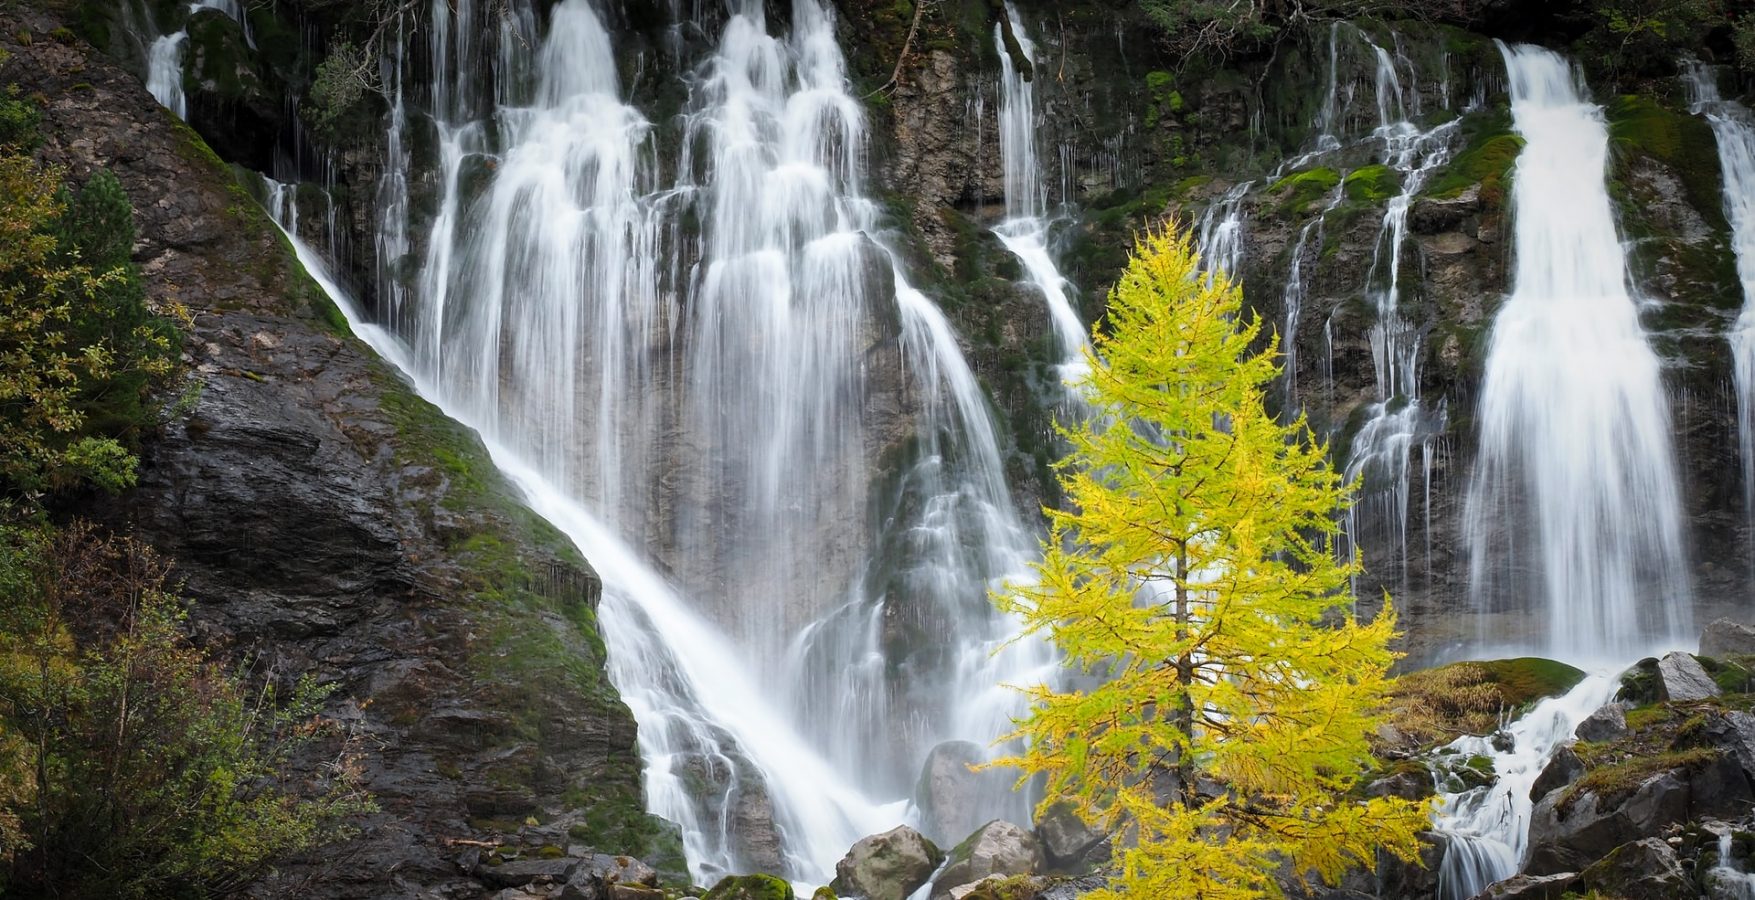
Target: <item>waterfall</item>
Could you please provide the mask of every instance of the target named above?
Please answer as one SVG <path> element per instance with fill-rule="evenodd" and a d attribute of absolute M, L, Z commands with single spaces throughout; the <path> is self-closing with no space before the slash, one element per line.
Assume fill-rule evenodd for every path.
<path fill-rule="evenodd" d="M 1255 183 L 1246 181 L 1234 186 L 1206 208 L 1198 222 L 1196 230 L 1196 252 L 1206 276 L 1207 286 L 1211 288 L 1215 278 L 1222 274 L 1235 280 L 1240 280 L 1243 251 L 1243 224 L 1242 203 Z"/>
<path fill-rule="evenodd" d="M 1529 633 L 1508 634 L 1483 622 L 1491 636 L 1526 642 L 1541 634 L 1550 655 L 1625 658 L 1684 637 L 1690 615 L 1677 472 L 1670 441 L 1671 425 L 1657 358 L 1639 322 L 1606 184 L 1608 134 L 1601 108 L 1585 100 L 1565 60 L 1549 50 L 1522 45 L 1502 48 L 1510 79 L 1513 125 L 1525 142 L 1513 175 L 1515 272 L 1513 289 L 1494 321 L 1479 408 L 1479 453 L 1467 498 L 1465 522 L 1472 596 L 1485 613 L 1535 606 L 1542 616 Z"/>
<path fill-rule="evenodd" d="M 187 110 L 183 84 L 182 59 L 187 36 L 186 31 L 178 31 L 153 40 L 148 52 L 148 71 L 146 83 L 147 90 L 160 104 L 180 118 L 186 117 Z"/>
<path fill-rule="evenodd" d="M 1005 4 L 1006 22 L 995 23 L 994 39 L 1001 66 L 999 130 L 1006 212 L 1006 218 L 994 231 L 1002 243 L 1020 261 L 1031 282 L 1044 297 L 1061 354 L 1062 380 L 1076 383 L 1087 371 L 1088 332 L 1068 293 L 1068 283 L 1059 270 L 1048 247 L 1050 223 L 1042 214 L 1046 201 L 1035 141 L 1038 128 L 1031 77 L 1017 69 L 1005 39 L 1007 26 L 1024 60 L 1033 61 L 1034 47 L 1013 4 Z"/>
<path fill-rule="evenodd" d="M 1439 756 L 1464 761 L 1480 756 L 1492 761 L 1493 783 L 1459 792 L 1448 792 L 1441 779 L 1433 829 L 1445 836 L 1445 852 L 1439 871 L 1438 900 L 1469 900 L 1491 884 L 1517 874 L 1528 851 L 1528 831 L 1535 802 L 1529 792 L 1556 750 L 1572 737 L 1579 723 L 1612 699 L 1620 684 L 1617 677 L 1599 674 L 1588 676 L 1565 695 L 1544 700 L 1503 731 L 1503 738 L 1464 736 L 1439 750 Z"/>
<path fill-rule="evenodd" d="M 496 39 L 484 41 L 473 0 L 433 0 L 426 26 L 435 79 L 424 92 L 436 135 L 436 215 L 424 235 L 407 228 L 409 120 L 400 57 L 384 60 L 393 94 L 380 213 L 380 284 L 395 284 L 378 310 L 405 365 L 450 413 L 479 429 L 537 509 L 574 538 L 606 582 L 602 616 L 613 680 L 638 719 L 649 809 L 680 824 L 696 879 L 758 868 L 821 884 L 853 840 L 903 821 L 926 752 L 945 740 L 992 741 L 1022 705 L 1008 684 L 1040 684 L 1054 665 L 1041 642 L 1008 643 L 1017 625 L 993 612 L 986 591 L 1026 573 L 1034 539 L 1012 506 L 995 425 L 948 321 L 908 280 L 880 225 L 882 209 L 864 195 L 866 133 L 828 11 L 815 0 L 795 1 L 789 36 L 772 35 L 758 0 L 733 2 L 712 51 L 688 69 L 686 102 L 676 119 L 655 121 L 623 99 L 612 36 L 587 0 L 563 0 L 540 36 L 529 6 L 510 3 Z M 1008 791 L 985 798 L 985 814 L 1028 822 L 1029 798 Z"/>
<path fill-rule="evenodd" d="M 1728 333 L 1737 399 L 1737 418 L 1746 514 L 1755 521 L 1755 118 L 1745 106 L 1720 98 L 1714 69 L 1696 61 L 1684 62 L 1685 78 L 1691 90 L 1693 112 L 1705 115 L 1713 130 L 1719 153 L 1725 212 L 1732 229 L 1733 245 L 1744 301 L 1742 310 Z"/>
<path fill-rule="evenodd" d="M 1377 399 L 1367 407 L 1365 421 L 1352 439 L 1345 469 L 1348 479 L 1362 479 L 1358 502 L 1348 510 L 1345 532 L 1355 546 L 1368 538 L 1368 530 L 1387 531 L 1385 543 L 1404 583 L 1408 574 L 1409 525 L 1413 487 L 1412 455 L 1419 452 L 1425 516 L 1430 521 L 1430 473 L 1434 445 L 1443 438 L 1447 424 L 1447 408 L 1442 398 L 1430 407 L 1423 403 L 1420 388 L 1421 334 L 1401 315 L 1402 259 L 1408 234 L 1407 219 L 1412 202 L 1437 170 L 1449 161 L 1460 120 L 1453 118 L 1424 131 L 1408 118 L 1417 112 L 1419 92 L 1403 90 L 1395 56 L 1366 38 L 1376 62 L 1376 92 L 1379 123 L 1372 136 L 1382 142 L 1381 164 L 1400 179 L 1400 191 L 1386 203 L 1364 289 L 1376 315 L 1369 332 Z"/>

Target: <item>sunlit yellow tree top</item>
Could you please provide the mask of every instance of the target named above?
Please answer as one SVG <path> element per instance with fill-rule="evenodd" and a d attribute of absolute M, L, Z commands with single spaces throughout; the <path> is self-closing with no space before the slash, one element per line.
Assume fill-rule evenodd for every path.
<path fill-rule="evenodd" d="M 1087 818 L 1123 834 L 1120 877 L 1099 897 L 1230 898 L 1281 896 L 1274 876 L 1284 861 L 1298 876 L 1336 880 L 1353 863 L 1372 866 L 1378 846 L 1410 859 L 1427 816 L 1424 805 L 1391 798 L 1363 800 L 1349 794 L 1373 763 L 1366 737 L 1378 724 L 1396 622 L 1388 610 L 1368 624 L 1354 620 L 1349 585 L 1357 559 L 1337 560 L 1332 541 L 1349 492 L 1302 421 L 1278 423 L 1265 410 L 1264 395 L 1278 374 L 1276 342 L 1256 351 L 1260 321 L 1242 314 L 1240 291 L 1224 278 L 1207 287 L 1186 234 L 1159 231 L 1143 236 L 1109 300 L 1106 330 L 1097 330 L 1085 391 L 1093 414 L 1063 432 L 1073 449 L 1059 465 L 1068 508 L 1047 511 L 1052 525 L 1034 585 L 1010 587 L 996 601 L 1053 640 L 1071 668 L 1101 676 L 1089 690 L 1031 689 L 1032 711 L 1018 729 L 1030 749 L 1010 763 L 1047 779 L 1046 804 L 1070 799 Z"/>

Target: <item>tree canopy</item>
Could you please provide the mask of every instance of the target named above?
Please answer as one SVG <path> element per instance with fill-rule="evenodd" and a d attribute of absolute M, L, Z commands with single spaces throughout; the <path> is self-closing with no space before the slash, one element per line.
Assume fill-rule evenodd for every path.
<path fill-rule="evenodd" d="M 997 603 L 1055 641 L 1069 668 L 1098 676 L 1089 689 L 1030 688 L 1031 710 L 1016 732 L 1029 749 L 1008 762 L 1046 780 L 1046 805 L 1070 800 L 1085 818 L 1121 833 L 1118 878 L 1096 897 L 1224 898 L 1280 896 L 1276 875 L 1286 863 L 1296 877 L 1336 881 L 1351 864 L 1374 865 L 1377 848 L 1412 859 L 1428 815 L 1425 804 L 1393 798 L 1360 799 L 1352 791 L 1375 764 L 1366 737 L 1379 725 L 1396 631 L 1390 608 L 1368 623 L 1354 619 L 1349 583 L 1358 559 L 1337 557 L 1333 540 L 1349 491 L 1301 420 L 1281 424 L 1268 413 L 1263 398 L 1278 374 L 1276 342 L 1260 340 L 1260 320 L 1243 315 L 1238 287 L 1223 278 L 1208 286 L 1185 234 L 1157 231 L 1143 236 L 1109 301 L 1106 330 L 1097 330 L 1085 392 L 1094 414 L 1062 431 L 1072 450 L 1058 466 L 1067 508 L 1046 511 L 1052 526 L 1034 582 L 997 593 Z"/>

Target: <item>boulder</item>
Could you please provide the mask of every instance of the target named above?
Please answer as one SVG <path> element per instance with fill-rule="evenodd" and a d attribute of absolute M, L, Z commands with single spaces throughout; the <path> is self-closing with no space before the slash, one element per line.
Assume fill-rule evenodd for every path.
<path fill-rule="evenodd" d="M 1603 859 L 1580 872 L 1574 890 L 1594 891 L 1623 900 L 1672 900 L 1676 898 L 1695 896 L 1693 885 L 1672 848 L 1661 839 L 1649 837 L 1617 847 Z"/>
<path fill-rule="evenodd" d="M 1435 832 L 1423 832 L 1419 834 L 1420 842 L 1419 858 L 1414 861 L 1404 861 L 1383 849 L 1377 852 L 1372 895 L 1385 900 L 1423 900 L 1438 896 L 1440 877 L 1451 840 L 1448 836 Z"/>
<path fill-rule="evenodd" d="M 627 856 L 614 856 L 606 854 L 590 854 L 577 862 L 559 896 L 564 900 L 645 900 L 645 895 L 632 890 L 656 889 L 658 882 L 658 873 L 640 860 Z"/>
<path fill-rule="evenodd" d="M 1594 712 L 1579 723 L 1574 733 L 1579 740 L 1595 743 L 1603 743 L 1619 739 L 1629 733 L 1623 706 L 1619 703 L 1611 702 Z"/>
<path fill-rule="evenodd" d="M 1705 735 L 1707 742 L 1736 760 L 1748 778 L 1755 781 L 1755 715 L 1748 712 L 1728 712 L 1720 716 L 1713 716 L 1706 722 Z"/>
<path fill-rule="evenodd" d="M 1755 655 L 1755 625 L 1740 623 L 1727 618 L 1720 618 L 1709 624 L 1702 633 L 1699 648 L 1700 655 L 1715 658 L 1746 655 Z"/>
<path fill-rule="evenodd" d="M 995 820 L 984 825 L 955 848 L 944 868 L 934 881 L 931 896 L 934 900 L 949 900 L 951 889 L 979 881 L 991 875 L 1027 875 L 1036 873 L 1043 868 L 1042 854 L 1035 838 L 1021 827 L 1001 820 Z"/>
<path fill-rule="evenodd" d="M 887 832 L 857 841 L 836 867 L 836 876 L 831 886 L 836 893 L 860 896 L 868 900 L 904 900 L 929 880 L 944 858 L 943 852 L 917 831 L 905 825 Z"/>
<path fill-rule="evenodd" d="M 1577 880 L 1577 874 L 1569 872 L 1543 876 L 1520 875 L 1495 883 L 1476 895 L 1472 900 L 1561 900 Z"/>
<path fill-rule="evenodd" d="M 1661 699 L 1673 702 L 1690 702 L 1708 699 L 1720 695 L 1720 689 L 1713 679 L 1692 655 L 1678 651 L 1667 654 L 1658 662 L 1659 690 Z"/>
<path fill-rule="evenodd" d="M 1689 785 L 1674 771 L 1665 771 L 1649 777 L 1624 801 L 1607 803 L 1593 791 L 1581 792 L 1562 808 L 1561 800 L 1570 792 L 1557 790 L 1540 799 L 1532 813 L 1529 839 L 1530 855 L 1524 872 L 1541 876 L 1568 871 L 1579 871 L 1625 843 L 1660 833 L 1665 827 L 1688 820 L 1690 809 Z"/>
<path fill-rule="evenodd" d="M 701 900 L 797 900 L 790 883 L 774 875 L 756 874 L 754 875 L 728 876 L 719 881 Z"/>
<path fill-rule="evenodd" d="M 1036 834 L 1048 865 L 1060 869 L 1077 869 L 1090 853 L 1105 837 L 1104 833 L 1085 823 L 1072 805 L 1064 802 L 1053 804 L 1036 825 Z"/>
<path fill-rule="evenodd" d="M 1584 774 L 1585 767 L 1573 748 L 1571 744 L 1564 744 L 1556 750 L 1543 770 L 1532 785 L 1529 796 L 1532 801 L 1539 801 L 1551 792 L 1571 784 Z"/>
<path fill-rule="evenodd" d="M 1011 795 L 1013 776 L 997 771 L 975 771 L 971 768 L 987 761 L 988 755 L 980 745 L 969 741 L 948 741 L 937 745 L 929 752 L 916 787 L 915 802 L 920 812 L 920 830 L 929 839 L 947 846 L 973 832 L 985 822 L 982 811 L 1003 808 L 1003 800 Z"/>

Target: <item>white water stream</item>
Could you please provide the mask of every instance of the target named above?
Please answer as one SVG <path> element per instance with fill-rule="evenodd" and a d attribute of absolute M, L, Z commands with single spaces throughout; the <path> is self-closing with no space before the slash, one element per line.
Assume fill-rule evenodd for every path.
<path fill-rule="evenodd" d="M 1737 398 L 1737 417 L 1746 514 L 1755 520 L 1755 116 L 1744 105 L 1721 98 L 1714 69 L 1696 61 L 1684 62 L 1685 78 L 1690 88 L 1693 112 L 1705 115 L 1713 130 L 1719 154 L 1725 213 L 1732 229 L 1732 242 L 1743 293 L 1743 309 L 1728 332 Z"/>
<path fill-rule="evenodd" d="M 1528 796 L 1535 781 L 1559 747 L 1571 738 L 1579 723 L 1612 699 L 1620 683 L 1615 675 L 1597 674 L 1588 676 L 1565 695 L 1545 699 L 1504 730 L 1503 737 L 1509 741 L 1508 749 L 1499 750 L 1493 737 L 1463 736 L 1439 751 L 1462 761 L 1481 756 L 1491 761 L 1496 778 L 1491 784 L 1456 793 L 1440 792 L 1433 827 L 1448 839 L 1439 874 L 1439 900 L 1468 900 L 1490 884 L 1516 874 L 1526 855 L 1530 821 L 1535 802 Z"/>
<path fill-rule="evenodd" d="M 1045 214 L 1046 194 L 1038 161 L 1036 138 L 1040 125 L 1036 114 L 1032 81 L 1017 69 L 1005 40 L 1005 24 L 995 23 L 994 38 L 1001 67 L 999 130 L 1006 212 L 1006 218 L 994 231 L 1002 243 L 1020 261 L 1031 282 L 1044 297 L 1060 351 L 1062 381 L 1078 383 L 1089 370 L 1085 354 L 1090 336 L 1070 296 L 1068 282 L 1061 273 L 1049 248 L 1050 220 Z M 1035 49 L 1015 8 L 1009 1 L 1005 6 L 1006 17 L 1019 51 L 1033 63 Z"/>
<path fill-rule="evenodd" d="M 1509 71 L 1514 127 L 1526 142 L 1513 173 L 1515 272 L 1513 290 L 1495 319 L 1479 407 L 1479 452 L 1465 507 L 1471 593 L 1485 611 L 1535 608 L 1540 614 L 1521 631 L 1484 635 L 1529 644 L 1563 659 L 1593 655 L 1634 658 L 1647 649 L 1684 640 L 1690 621 L 1690 594 L 1682 540 L 1681 508 L 1670 415 L 1657 357 L 1649 344 L 1628 286 L 1626 263 L 1606 185 L 1608 134 L 1601 108 L 1585 99 L 1568 62 L 1549 50 L 1524 45 L 1501 48 Z"/>

